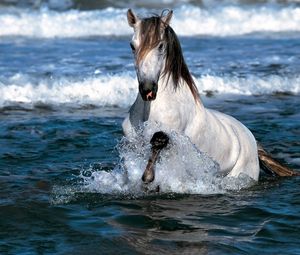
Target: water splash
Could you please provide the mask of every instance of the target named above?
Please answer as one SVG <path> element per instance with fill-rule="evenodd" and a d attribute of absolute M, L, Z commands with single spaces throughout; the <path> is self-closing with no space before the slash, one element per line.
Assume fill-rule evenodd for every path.
<path fill-rule="evenodd" d="M 217 163 L 204 153 L 198 150 L 191 142 L 188 137 L 171 132 L 170 138 L 171 142 L 161 153 L 155 168 L 155 180 L 150 184 L 143 184 L 141 178 L 151 152 L 148 136 L 144 137 L 141 131 L 136 137 L 129 139 L 123 138 L 118 147 L 120 159 L 120 164 L 110 171 L 95 171 L 91 168 L 82 170 L 79 177 L 81 183 L 76 186 L 65 188 L 67 189 L 55 188 L 56 196 L 56 202 L 71 202 L 76 193 L 92 193 L 105 194 L 113 196 L 139 197 L 153 194 L 159 186 L 159 194 L 167 194 L 171 193 L 182 194 L 216 194 L 225 193 L 230 190 L 239 190 L 247 187 L 254 183 L 250 177 L 240 175 L 238 178 L 226 177 L 220 176 L 220 169 Z"/>

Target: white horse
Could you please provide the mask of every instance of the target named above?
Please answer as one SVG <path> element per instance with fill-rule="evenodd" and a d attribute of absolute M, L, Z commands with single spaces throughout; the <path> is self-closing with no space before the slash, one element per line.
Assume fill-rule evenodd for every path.
<path fill-rule="evenodd" d="M 134 34 L 130 44 L 135 60 L 135 65 L 139 86 L 139 92 L 135 101 L 130 110 L 129 115 L 123 122 L 123 128 L 125 136 L 135 135 L 136 131 L 145 121 L 157 124 L 163 132 L 155 133 L 151 141 L 153 152 L 143 176 L 143 181 L 150 182 L 154 180 L 154 164 L 161 149 L 165 147 L 168 142 L 168 132 L 173 131 L 188 136 L 193 144 L 201 151 L 206 153 L 219 164 L 222 174 L 234 177 L 244 174 L 257 181 L 260 173 L 259 154 L 263 160 L 263 166 L 277 172 L 279 166 L 284 173 L 278 175 L 295 175 L 293 171 L 284 167 L 269 157 L 262 149 L 258 151 L 257 143 L 252 133 L 241 122 L 230 116 L 204 107 L 199 96 L 196 86 L 184 60 L 179 40 L 170 25 L 173 12 L 169 11 L 166 15 L 156 16 L 141 19 L 129 9 L 127 15 L 129 25 L 133 28 Z M 274 170 L 272 164 L 276 166 Z"/>

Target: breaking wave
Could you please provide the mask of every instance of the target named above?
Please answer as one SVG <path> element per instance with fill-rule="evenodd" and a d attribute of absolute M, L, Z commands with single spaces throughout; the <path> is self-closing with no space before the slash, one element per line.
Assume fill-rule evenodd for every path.
<path fill-rule="evenodd" d="M 42 79 L 34 79 L 28 75 L 18 74 L 8 78 L 0 78 L 0 107 L 4 107 L 19 104 L 24 104 L 30 107 L 36 104 L 59 105 L 65 104 L 76 107 L 82 105 L 108 106 L 129 107 L 135 100 L 137 93 L 137 81 L 133 72 L 128 72 L 124 73 L 111 75 L 101 75 L 84 79 L 73 80 L 72 78 Z M 228 76 L 221 76 L 206 75 L 195 78 L 200 93 L 204 93 L 211 92 L 221 94 L 252 95 L 270 94 L 279 92 L 296 94 L 300 93 L 300 76 L 288 77 L 277 76 L 275 75 L 262 78 L 254 76 L 249 76 L 245 78 L 241 78 Z"/>
<path fill-rule="evenodd" d="M 279 32 L 300 31 L 300 8 L 296 5 L 288 5 L 284 6 L 270 5 L 241 6 L 235 5 L 214 5 L 214 8 L 206 8 L 186 4 L 174 8 L 174 17 L 172 21 L 172 26 L 177 34 L 187 36 L 201 35 L 224 36 L 241 35 L 258 32 Z M 1 25 L 0 36 L 20 36 L 46 38 L 63 37 L 116 36 L 130 35 L 132 32 L 126 21 L 126 9 L 111 7 L 87 11 L 83 11 L 72 9 L 60 12 L 46 8 L 36 9 L 26 9 L 10 8 L 0 11 L 0 21 Z M 142 13 L 147 14 L 152 11 L 144 9 L 136 9 L 136 13 Z"/>

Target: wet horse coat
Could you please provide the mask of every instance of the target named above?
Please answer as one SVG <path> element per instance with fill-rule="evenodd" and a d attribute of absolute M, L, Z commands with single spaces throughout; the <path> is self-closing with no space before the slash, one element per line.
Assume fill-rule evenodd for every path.
<path fill-rule="evenodd" d="M 198 94 L 196 86 L 184 60 L 179 41 L 174 31 L 169 25 L 172 15 L 172 10 L 167 15 L 157 16 L 141 19 L 129 9 L 127 15 L 129 25 L 134 28 L 134 34 L 130 44 L 135 58 L 135 64 L 139 86 L 139 92 L 135 101 L 131 108 L 128 116 L 123 123 L 123 130 L 127 137 L 134 136 L 137 129 L 142 127 L 144 132 L 153 132 L 149 125 L 142 126 L 144 122 L 155 124 L 162 131 L 166 134 L 173 131 L 188 136 L 193 144 L 201 151 L 205 152 L 220 165 L 221 173 L 228 176 L 237 177 L 242 173 L 258 181 L 260 169 L 257 144 L 253 135 L 241 122 L 230 116 L 204 107 Z M 149 182 L 154 179 L 149 176 Z"/>

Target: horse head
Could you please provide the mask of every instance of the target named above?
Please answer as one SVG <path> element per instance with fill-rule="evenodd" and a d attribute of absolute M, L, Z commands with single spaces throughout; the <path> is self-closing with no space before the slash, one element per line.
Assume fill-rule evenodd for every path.
<path fill-rule="evenodd" d="M 139 86 L 139 91 L 141 96 L 144 101 L 151 101 L 156 99 L 160 78 L 164 77 L 165 85 L 173 84 L 174 91 L 182 84 L 186 84 L 190 89 L 195 100 L 198 101 L 199 97 L 197 88 L 185 62 L 180 43 L 174 31 L 169 25 L 174 11 L 163 11 L 161 15 L 155 15 L 151 17 L 140 19 L 130 8 L 127 13 L 128 24 L 134 29 L 134 34 L 130 43 L 135 60 L 135 65 Z"/>
<path fill-rule="evenodd" d="M 165 15 L 157 16 L 141 19 L 129 9 L 127 13 L 128 24 L 134 29 L 134 34 L 130 44 L 133 53 L 135 58 L 135 65 L 139 86 L 139 92 L 144 101 L 150 101 L 155 100 L 158 89 L 158 83 L 160 76 L 164 73 L 165 65 L 167 44 L 166 35 L 166 30 L 169 26 L 170 21 L 172 17 L 172 11 L 168 11 Z"/>

